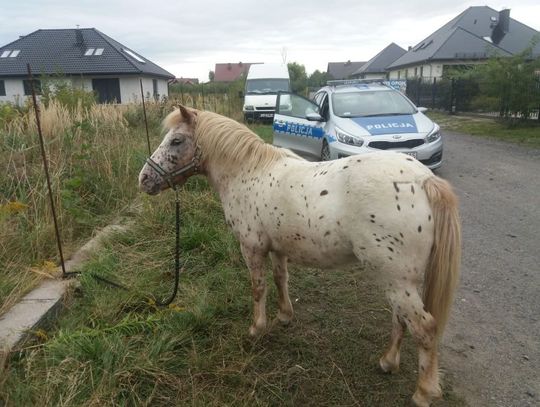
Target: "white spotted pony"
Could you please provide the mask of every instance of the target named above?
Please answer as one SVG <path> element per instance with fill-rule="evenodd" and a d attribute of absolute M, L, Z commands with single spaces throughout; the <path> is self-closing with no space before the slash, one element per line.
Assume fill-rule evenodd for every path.
<path fill-rule="evenodd" d="M 139 175 L 140 189 L 153 195 L 171 186 L 182 185 L 190 175 L 204 174 L 220 196 L 227 223 L 240 242 L 242 253 L 251 274 L 254 315 L 250 335 L 259 335 L 267 327 L 266 308 L 265 258 L 270 255 L 279 296 L 279 320 L 287 324 L 294 315 L 288 291 L 287 261 L 326 268 L 359 261 L 377 270 L 378 281 L 385 290 L 393 310 L 393 325 L 389 347 L 380 359 L 380 367 L 388 373 L 399 369 L 401 339 L 407 327 L 419 346 L 419 377 L 413 400 L 417 406 L 429 406 L 433 399 L 441 397 L 438 372 L 438 343 L 446 323 L 459 275 L 461 237 L 457 200 L 448 183 L 435 175 L 420 163 L 406 155 L 392 152 L 380 152 L 349 157 L 335 161 L 314 163 L 306 161 L 289 151 L 267 144 L 242 124 L 214 113 L 194 110 L 180 106 L 165 119 L 164 124 L 168 132 Z"/>

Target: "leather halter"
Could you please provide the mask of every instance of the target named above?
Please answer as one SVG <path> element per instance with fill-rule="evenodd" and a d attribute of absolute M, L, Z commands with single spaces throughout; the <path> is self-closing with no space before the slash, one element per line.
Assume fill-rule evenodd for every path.
<path fill-rule="evenodd" d="M 200 168 L 201 151 L 197 143 L 195 150 L 195 154 L 189 163 L 181 168 L 171 172 L 168 172 L 165 170 L 156 162 L 150 157 L 147 158 L 146 162 L 161 178 L 165 180 L 171 189 L 176 190 L 176 186 L 173 182 L 173 178 L 174 178 L 191 170 L 194 170 L 193 173 L 198 173 Z"/>

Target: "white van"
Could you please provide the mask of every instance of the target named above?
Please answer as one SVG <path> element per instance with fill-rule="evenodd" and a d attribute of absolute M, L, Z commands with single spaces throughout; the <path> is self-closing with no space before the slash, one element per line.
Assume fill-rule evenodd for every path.
<path fill-rule="evenodd" d="M 277 96 L 278 91 L 290 92 L 290 80 L 287 66 L 283 64 L 272 64 L 255 64 L 251 65 L 246 79 L 245 92 L 243 111 L 245 121 L 250 122 L 257 120 L 273 120 Z"/>

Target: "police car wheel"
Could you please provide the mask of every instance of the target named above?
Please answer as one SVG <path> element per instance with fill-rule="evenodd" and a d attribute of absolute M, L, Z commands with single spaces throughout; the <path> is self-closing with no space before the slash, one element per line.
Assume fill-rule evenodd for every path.
<path fill-rule="evenodd" d="M 321 161 L 328 161 L 331 159 L 330 156 L 330 152 L 328 142 L 325 140 L 323 140 L 323 144 L 321 152 Z"/>

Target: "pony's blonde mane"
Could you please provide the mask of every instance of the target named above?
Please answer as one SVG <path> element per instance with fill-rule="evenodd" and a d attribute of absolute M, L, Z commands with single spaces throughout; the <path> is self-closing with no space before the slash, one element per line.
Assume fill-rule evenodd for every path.
<path fill-rule="evenodd" d="M 264 168 L 281 159 L 287 157 L 298 159 L 303 159 L 288 150 L 275 147 L 267 143 L 246 127 L 236 121 L 212 112 L 189 109 L 196 115 L 195 138 L 201 149 L 202 155 L 201 160 L 218 161 L 230 167 L 251 167 Z M 179 125 L 183 119 L 179 110 L 175 110 L 166 117 L 163 122 L 164 129 L 169 130 Z"/>

